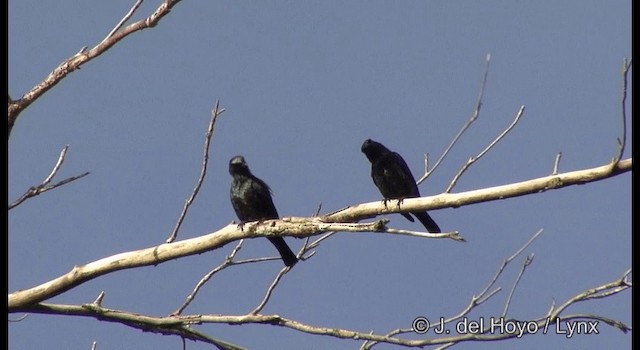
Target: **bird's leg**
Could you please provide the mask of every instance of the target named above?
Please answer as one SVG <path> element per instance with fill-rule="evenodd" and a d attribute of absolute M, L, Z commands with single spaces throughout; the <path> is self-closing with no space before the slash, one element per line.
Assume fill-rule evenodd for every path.
<path fill-rule="evenodd" d="M 240 222 L 237 226 L 237 228 L 241 230 L 242 231 L 244 231 L 244 224 L 245 224 L 244 222 Z"/>

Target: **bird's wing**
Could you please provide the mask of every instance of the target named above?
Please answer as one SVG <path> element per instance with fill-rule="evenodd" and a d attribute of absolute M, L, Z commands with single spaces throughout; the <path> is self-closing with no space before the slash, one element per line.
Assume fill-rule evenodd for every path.
<path fill-rule="evenodd" d="M 407 197 L 414 196 L 420 196 L 416 181 L 410 169 L 404 159 L 398 153 L 394 152 L 392 154 L 394 161 L 397 165 L 398 173 L 396 176 L 398 176 L 398 182 L 401 182 L 407 190 Z"/>
<path fill-rule="evenodd" d="M 271 190 L 267 184 L 263 181 L 257 177 L 253 177 L 251 183 L 251 190 L 249 191 L 251 194 L 251 203 L 253 203 L 256 213 L 260 213 L 261 219 L 275 219 L 279 218 L 277 210 L 273 202 L 271 194 Z"/>
<path fill-rule="evenodd" d="M 372 177 L 375 183 L 385 198 L 389 199 L 396 198 L 409 198 L 419 196 L 418 189 L 414 178 L 409 168 L 404 160 L 398 153 L 390 152 L 379 158 L 372 167 Z"/>

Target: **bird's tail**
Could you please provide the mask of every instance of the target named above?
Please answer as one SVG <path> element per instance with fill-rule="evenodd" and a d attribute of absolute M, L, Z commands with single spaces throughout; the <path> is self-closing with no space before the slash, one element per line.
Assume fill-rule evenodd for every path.
<path fill-rule="evenodd" d="M 435 221 L 431 218 L 427 212 L 419 212 L 415 213 L 411 213 L 424 225 L 428 232 L 433 233 L 439 233 L 442 231 L 441 230 Z"/>
<path fill-rule="evenodd" d="M 282 237 L 267 237 L 270 241 L 276 248 L 281 256 L 283 261 L 286 266 L 291 267 L 295 265 L 298 261 L 298 259 Z"/>

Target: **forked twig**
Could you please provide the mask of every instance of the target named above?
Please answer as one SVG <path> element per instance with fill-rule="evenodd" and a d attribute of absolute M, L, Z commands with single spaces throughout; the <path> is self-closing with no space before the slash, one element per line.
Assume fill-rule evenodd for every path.
<path fill-rule="evenodd" d="M 66 184 L 81 178 L 85 176 L 90 174 L 90 172 L 86 172 L 79 175 L 70 177 L 52 185 L 50 183 L 60 169 L 66 157 L 66 155 L 69 145 L 66 145 L 61 152 L 58 159 L 51 172 L 40 185 L 33 186 L 26 191 L 22 196 L 13 202 L 8 205 L 9 210 L 19 205 L 28 199 L 36 196 L 48 191 Z"/>
<path fill-rule="evenodd" d="M 472 123 L 476 121 L 479 116 L 480 110 L 482 106 L 482 102 L 490 65 L 491 55 L 487 53 L 486 58 L 486 65 L 482 80 L 480 89 L 474 112 L 470 119 L 466 122 L 453 139 L 440 157 L 437 161 L 435 165 L 429 171 L 428 166 L 428 154 L 425 154 L 425 174 L 416 182 L 419 184 L 426 180 L 435 169 L 442 161 L 452 148 L 457 142 L 464 132 L 470 127 Z"/>
<path fill-rule="evenodd" d="M 445 193 L 450 193 L 453 188 L 456 184 L 458 180 L 462 175 L 469 167 L 483 156 L 505 136 L 518 122 L 522 116 L 525 109 L 524 105 L 520 107 L 520 108 L 515 118 L 509 126 L 495 139 L 481 152 L 476 156 L 470 158 L 467 162 L 460 170 L 453 179 L 450 184 L 445 191 Z"/>

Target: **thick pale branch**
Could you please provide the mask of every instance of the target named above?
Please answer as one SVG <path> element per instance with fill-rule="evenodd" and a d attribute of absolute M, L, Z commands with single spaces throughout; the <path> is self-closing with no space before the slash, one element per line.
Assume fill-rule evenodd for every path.
<path fill-rule="evenodd" d="M 445 193 L 428 197 L 408 198 L 401 201 L 393 200 L 387 200 L 387 207 L 380 201 L 365 203 L 348 207 L 321 217 L 324 222 L 350 222 L 373 217 L 379 215 L 395 213 L 404 213 L 425 210 L 430 210 L 451 207 L 455 208 L 476 203 L 499 200 L 558 189 L 574 185 L 578 185 L 602 180 L 628 172 L 632 170 L 632 157 L 618 162 L 614 162 L 598 167 L 542 177 L 521 182 L 471 191 L 456 193 Z"/>
<path fill-rule="evenodd" d="M 371 232 L 384 229 L 385 220 L 379 220 L 372 223 L 357 224 L 353 223 L 342 224 L 338 223 L 324 223 L 315 218 L 310 221 L 300 223 L 281 220 L 267 220 L 259 224 L 255 223 L 244 224 L 244 230 L 239 229 L 237 225 L 231 224 L 215 232 L 202 236 L 139 250 L 122 253 L 101 259 L 85 265 L 77 265 L 68 273 L 36 287 L 11 293 L 8 297 L 8 306 L 10 310 L 39 302 L 60 294 L 82 283 L 108 273 L 131 268 L 154 265 L 178 258 L 202 253 L 219 248 L 231 242 L 244 238 L 266 237 L 272 235 L 288 235 L 302 237 L 319 234 L 325 231 Z"/>
<path fill-rule="evenodd" d="M 411 199 L 385 206 L 381 201 L 362 204 L 320 217 L 310 218 L 286 218 L 282 220 L 270 220 L 257 224 L 246 224 L 243 231 L 238 229 L 236 225 L 229 225 L 215 232 L 203 236 L 135 251 L 118 254 L 84 265 L 76 266 L 68 273 L 34 288 L 14 292 L 8 295 L 8 307 L 10 311 L 20 307 L 39 302 L 60 294 L 84 282 L 105 274 L 120 270 L 144 266 L 156 265 L 163 262 L 186 256 L 198 254 L 219 248 L 231 242 L 244 238 L 264 237 L 271 235 L 306 237 L 329 231 L 364 232 L 378 232 L 386 230 L 386 222 L 382 220 L 364 224 L 348 223 L 383 214 L 461 206 L 481 202 L 507 198 L 601 180 L 632 170 L 632 158 L 622 161 L 595 168 L 548 176 L 519 183 L 454 194 L 443 194 L 436 196 Z"/>
<path fill-rule="evenodd" d="M 190 315 L 180 316 L 173 314 L 166 317 L 157 317 L 106 308 L 97 303 L 78 305 L 71 305 L 36 303 L 15 308 L 9 312 L 20 312 L 67 315 L 90 317 L 105 321 L 119 323 L 146 331 L 169 335 L 177 335 L 187 339 L 213 344 L 222 349 L 238 349 L 237 346 L 206 335 L 195 329 L 193 325 L 209 323 L 237 325 L 246 324 L 265 324 L 283 327 L 310 334 L 329 336 L 339 338 L 365 341 L 362 348 L 369 348 L 379 343 L 386 343 L 410 347 L 422 347 L 432 345 L 441 345 L 445 348 L 451 345 L 466 341 L 491 341 L 516 338 L 532 333 L 547 333 L 552 325 L 573 320 L 586 320 L 595 327 L 600 321 L 626 332 L 632 329 L 622 322 L 597 315 L 586 314 L 560 315 L 566 308 L 575 303 L 589 299 L 610 297 L 631 287 L 629 276 L 632 270 L 628 270 L 618 280 L 585 291 L 568 300 L 559 307 L 551 309 L 544 317 L 523 321 L 504 319 L 502 321 L 527 325 L 517 332 L 494 332 L 488 327 L 478 332 L 444 337 L 431 337 L 414 340 L 400 338 L 396 335 L 408 333 L 408 329 L 401 329 L 382 335 L 343 329 L 322 327 L 306 324 L 276 315 L 257 314 L 256 310 L 246 315 Z M 514 259 L 542 232 L 538 231 L 528 242 L 504 262 L 499 270 L 498 276 L 506 264 Z M 248 232 L 265 226 L 270 228 L 277 227 L 281 222 L 275 219 L 261 224 L 249 224 Z M 364 227 L 377 225 L 373 224 L 349 224 L 344 227 Z M 288 223 L 297 222 L 297 218 L 290 218 Z M 473 309 L 473 303 L 467 310 Z M 277 277 L 270 290 L 277 282 Z M 179 245 L 179 242 L 168 246 Z M 495 277 L 490 285 L 496 281 Z M 452 320 L 446 320 L 445 324 Z"/>
<path fill-rule="evenodd" d="M 184 256 L 198 254 L 221 247 L 232 241 L 242 238 L 242 232 L 238 230 L 236 225 L 229 225 L 219 231 L 199 237 L 139 250 L 127 252 L 115 255 L 84 265 L 77 265 L 68 273 L 34 288 L 19 291 L 9 294 L 8 301 L 9 309 L 38 302 L 62 293 L 83 282 L 114 271 L 144 266 L 154 265 Z"/>

